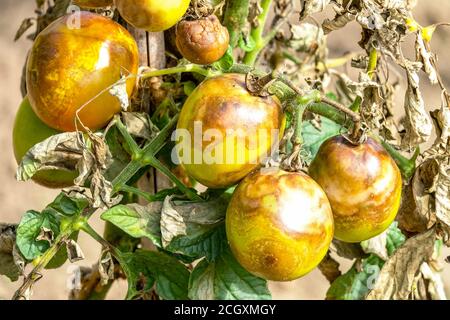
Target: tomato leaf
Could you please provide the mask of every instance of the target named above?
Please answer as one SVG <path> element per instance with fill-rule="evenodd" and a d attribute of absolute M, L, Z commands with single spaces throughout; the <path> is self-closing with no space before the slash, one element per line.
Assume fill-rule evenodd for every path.
<path fill-rule="evenodd" d="M 4 224 L 0 223 L 0 275 L 4 275 L 12 281 L 17 281 L 19 277 L 23 272 L 25 265 L 25 261 L 23 261 L 23 257 L 16 251 L 17 247 L 15 246 L 16 236 L 16 226 L 14 225 Z"/>
<path fill-rule="evenodd" d="M 158 247 L 175 254 L 183 255 L 190 258 L 201 258 L 206 256 L 209 261 L 214 260 L 223 250 L 227 243 L 223 226 L 229 194 L 222 197 L 203 202 L 171 201 L 171 197 L 167 197 L 164 202 L 153 202 L 146 206 L 135 204 L 115 206 L 102 214 L 101 218 L 113 224 L 131 236 L 137 238 L 145 237 L 151 240 Z"/>
<path fill-rule="evenodd" d="M 150 292 L 155 282 L 156 284 L 155 289 L 157 294 L 163 299 L 168 300 L 186 300 L 188 297 L 188 286 L 190 273 L 184 265 L 180 263 L 177 259 L 160 252 L 138 250 L 133 253 L 120 253 L 120 262 L 128 280 L 128 286 L 127 299 L 133 299 Z"/>
<path fill-rule="evenodd" d="M 136 238 L 146 237 L 151 240 L 156 246 L 161 246 L 161 232 L 159 224 L 161 217 L 160 211 L 162 206 L 161 202 L 153 202 L 146 206 L 142 206 L 137 204 L 121 205 L 116 206 L 104 212 L 101 216 L 102 219 L 111 223 L 129 235 Z"/>
<path fill-rule="evenodd" d="M 89 205 L 89 201 L 85 198 L 78 198 L 70 197 L 64 193 L 60 193 L 57 197 L 52 203 L 47 206 L 48 209 L 52 209 L 62 215 L 67 216 L 74 216 L 79 214 Z"/>
<path fill-rule="evenodd" d="M 266 281 L 247 272 L 235 259 L 230 250 L 226 250 L 213 262 L 208 263 L 206 259 L 202 260 L 195 268 L 192 272 L 189 284 L 189 298 L 195 300 L 264 300 L 271 299 L 271 295 L 268 289 Z"/>
<path fill-rule="evenodd" d="M 234 61 L 233 52 L 231 47 L 230 45 L 223 57 L 219 60 L 213 63 L 213 65 L 217 70 L 224 71 L 228 71 L 234 65 Z"/>
<path fill-rule="evenodd" d="M 342 127 L 338 124 L 324 117 L 320 117 L 320 121 L 321 125 L 319 129 L 314 126 L 311 121 L 304 121 L 302 126 L 303 146 L 303 150 L 309 155 L 305 159 L 308 163 L 313 160 L 323 142 L 332 137 L 340 134 Z"/>
<path fill-rule="evenodd" d="M 52 233 L 55 238 L 59 233 L 59 221 L 51 211 L 45 210 L 41 213 L 32 210 L 25 213 L 17 229 L 17 235 L 16 242 L 20 251 L 27 260 L 32 260 L 40 256 L 48 249 L 50 245 L 49 241 L 43 239 L 39 241 L 38 237 L 43 230 Z"/>

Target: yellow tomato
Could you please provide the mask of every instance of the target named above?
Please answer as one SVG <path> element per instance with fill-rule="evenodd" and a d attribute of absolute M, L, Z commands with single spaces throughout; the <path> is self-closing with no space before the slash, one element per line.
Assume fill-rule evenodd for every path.
<path fill-rule="evenodd" d="M 324 192 L 317 183 L 304 173 L 291 173 L 276 169 L 271 171 L 257 171 L 249 175 L 239 184 L 232 197 L 226 215 L 226 231 L 228 240 L 233 253 L 242 266 L 252 274 L 269 280 L 280 281 L 289 281 L 299 278 L 314 269 L 321 261 L 327 252 L 333 237 L 333 219 L 330 205 Z"/>
<path fill-rule="evenodd" d="M 280 103 L 276 98 L 268 97 L 264 98 L 251 95 L 247 89 L 244 75 L 228 74 L 206 80 L 193 91 L 185 103 L 181 111 L 177 128 L 178 150 L 179 160 L 189 175 L 204 185 L 211 188 L 224 188 L 236 184 L 255 168 L 260 165 L 263 159 L 271 155 L 272 148 L 278 141 L 282 134 L 285 120 Z"/>
<path fill-rule="evenodd" d="M 395 218 L 400 205 L 402 189 L 402 181 L 401 174 L 396 164 L 382 146 L 369 137 L 363 144 L 355 145 L 349 142 L 343 136 L 336 136 L 324 142 L 309 169 L 309 173 L 314 180 L 319 183 L 326 193 L 332 207 L 336 227 L 335 234 L 337 239 L 347 242 L 360 242 L 376 236 L 386 230 Z"/>
<path fill-rule="evenodd" d="M 186 12 L 190 4 L 190 0 L 167 0 L 163 1 L 159 0 L 113 0 L 121 16 L 130 24 L 137 28 L 146 30 L 152 32 L 160 32 L 168 29 L 175 25 L 183 16 Z"/>
<path fill-rule="evenodd" d="M 33 109 L 39 118 L 49 126 L 55 129 L 63 131 L 74 131 L 77 110 L 82 123 L 92 130 L 98 129 L 106 125 L 113 115 L 121 111 L 121 106 L 118 98 L 110 94 L 108 90 L 101 92 L 128 74 L 136 74 L 138 67 L 138 51 L 137 44 L 128 31 L 117 23 L 105 17 L 89 12 L 81 12 L 74 15 L 67 15 L 55 21 L 38 35 L 29 56 L 26 73 L 28 96 Z M 127 92 L 130 96 L 134 88 L 135 79 L 131 78 L 127 82 Z"/>
<path fill-rule="evenodd" d="M 13 131 L 13 145 L 14 153 L 17 163 L 20 163 L 27 151 L 35 145 L 43 141 L 53 135 L 60 133 L 60 132 L 47 126 L 36 116 L 31 107 L 27 98 L 25 98 L 21 104 L 16 115 Z M 62 188 L 72 186 L 74 180 L 77 176 L 77 172 L 73 171 L 55 170 L 44 170 L 35 174 L 32 179 L 37 183 L 44 186 L 52 188 Z"/>
<path fill-rule="evenodd" d="M 73 3 L 75 5 L 86 8 L 99 8 L 111 6 L 113 5 L 113 0 L 74 0 Z"/>

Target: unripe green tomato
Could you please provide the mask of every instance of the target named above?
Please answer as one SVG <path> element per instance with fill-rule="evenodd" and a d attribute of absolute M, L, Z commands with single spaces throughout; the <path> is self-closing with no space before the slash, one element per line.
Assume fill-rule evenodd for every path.
<path fill-rule="evenodd" d="M 232 251 L 235 257 L 246 270 L 255 275 L 268 280 L 281 281 L 288 281 L 296 279 L 308 273 L 319 264 L 327 252 L 333 237 L 333 219 L 330 204 L 324 192 L 316 182 L 304 173 L 291 173 L 276 169 L 268 171 L 262 170 L 253 172 L 239 184 L 232 197 L 226 215 L 226 233 Z"/>
<path fill-rule="evenodd" d="M 260 165 L 263 159 L 271 155 L 273 145 L 277 143 L 283 132 L 285 120 L 280 103 L 276 97 L 260 97 L 251 95 L 247 89 L 244 75 L 234 74 L 228 74 L 205 80 L 193 91 L 186 101 L 181 111 L 177 127 L 178 140 L 177 149 L 181 146 L 186 153 L 179 160 L 189 176 L 206 186 L 212 188 L 225 188 L 236 184 L 255 168 Z M 190 134 L 190 139 L 186 141 L 178 135 L 184 135 L 184 131 Z"/>
<path fill-rule="evenodd" d="M 121 16 L 129 23 L 135 27 L 141 29 L 151 32 L 159 32 L 167 30 L 176 24 L 183 16 L 186 12 L 190 4 L 190 0 L 121 0 L 113 0 Z"/>
<path fill-rule="evenodd" d="M 342 136 L 335 136 L 323 143 L 309 169 L 309 174 L 325 191 L 333 209 L 335 224 L 335 237 L 341 241 L 350 242 L 360 242 L 371 238 L 385 231 L 394 220 L 400 205 L 402 189 L 402 180 L 400 171 L 394 161 L 379 143 L 369 137 L 363 144 L 355 145 Z"/>
<path fill-rule="evenodd" d="M 18 164 L 19 164 L 26 153 L 30 149 L 35 145 L 60 132 L 47 126 L 35 115 L 27 98 L 25 98 L 21 104 L 16 115 L 13 131 L 13 148 L 15 157 Z M 43 186 L 51 188 L 62 188 L 72 186 L 74 179 L 78 176 L 76 171 L 54 170 L 45 170 L 36 173 L 32 179 L 37 183 Z"/>
<path fill-rule="evenodd" d="M 99 8 L 108 7 L 113 5 L 113 0 L 73 0 L 73 4 L 84 8 Z"/>
<path fill-rule="evenodd" d="M 210 16 L 196 20 L 184 20 L 179 23 L 176 28 L 176 45 L 183 57 L 193 63 L 205 65 L 218 61 L 224 55 L 228 48 L 229 44 L 229 34 L 227 28 L 223 26 L 215 15 L 210 15 Z"/>
<path fill-rule="evenodd" d="M 77 111 L 82 123 L 93 131 L 105 126 L 115 114 L 121 111 L 121 106 L 118 98 L 110 94 L 108 88 L 129 73 L 137 74 L 139 60 L 137 44 L 133 37 L 122 26 L 108 18 L 89 12 L 83 11 L 73 15 L 67 15 L 56 20 L 38 35 L 29 56 L 26 73 L 28 96 L 33 109 L 38 117 L 49 126 L 60 131 L 72 131 L 76 130 L 75 119 Z M 135 79 L 131 78 L 127 82 L 127 92 L 130 96 L 135 86 Z"/>

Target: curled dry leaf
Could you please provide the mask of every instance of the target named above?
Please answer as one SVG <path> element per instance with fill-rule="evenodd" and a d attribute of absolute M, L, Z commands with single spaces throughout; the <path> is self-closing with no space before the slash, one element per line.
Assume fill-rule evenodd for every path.
<path fill-rule="evenodd" d="M 415 236 L 409 239 L 399 248 L 395 252 L 384 265 L 372 290 L 367 297 L 367 300 L 404 300 L 409 298 L 413 290 L 413 286 L 416 276 L 424 262 L 431 258 L 436 238 L 436 231 L 434 228 Z"/>
<path fill-rule="evenodd" d="M 386 261 L 388 258 L 388 252 L 386 247 L 388 230 L 386 230 L 386 231 L 377 236 L 365 241 L 361 242 L 361 246 L 364 251 L 368 254 L 372 253 L 375 254 L 382 259 Z"/>
<path fill-rule="evenodd" d="M 295 24 L 291 25 L 290 32 L 291 30 L 291 37 L 288 42 L 289 47 L 293 48 L 293 49 L 298 51 L 303 52 L 310 54 L 314 54 L 318 50 L 326 50 L 326 39 L 324 33 L 322 29 L 313 24 L 307 23 L 303 23 L 298 25 Z"/>
<path fill-rule="evenodd" d="M 435 195 L 436 201 L 435 205 L 436 209 L 436 216 L 438 220 L 441 224 L 444 230 L 445 234 L 443 236 L 444 238 L 444 242 L 450 244 L 450 165 L 444 163 L 443 162 L 439 168 L 439 171 L 435 185 Z"/>
<path fill-rule="evenodd" d="M 356 16 L 357 15 L 351 12 L 345 12 L 341 14 L 336 14 L 336 16 L 332 19 L 325 19 L 322 24 L 322 28 L 323 30 L 325 35 L 326 35 L 332 32 L 340 29 L 344 27 L 349 23 L 355 20 Z"/>
<path fill-rule="evenodd" d="M 35 173 L 41 170 L 66 170 L 71 171 L 75 170 L 77 164 L 81 159 L 83 154 L 83 150 L 79 143 L 81 133 L 71 132 L 55 135 L 34 146 L 27 152 L 19 165 L 16 174 L 17 181 L 25 181 L 31 179 Z"/>
<path fill-rule="evenodd" d="M 364 252 L 359 243 L 347 243 L 340 241 L 336 239 L 333 239 L 331 250 L 341 257 L 352 260 L 355 259 L 363 258 L 364 257 L 368 255 Z"/>
<path fill-rule="evenodd" d="M 434 194 L 430 191 L 433 185 L 439 170 L 439 165 L 437 161 L 433 159 L 429 159 L 423 163 L 417 168 L 411 183 L 404 188 L 401 207 L 397 219 L 401 228 L 409 232 L 423 232 L 431 228 L 436 223 L 435 199 Z"/>
<path fill-rule="evenodd" d="M 327 254 L 321 262 L 318 267 L 319 269 L 329 282 L 332 283 L 342 274 L 340 270 L 339 269 L 339 263 L 331 257 L 330 252 L 327 253 Z"/>
<path fill-rule="evenodd" d="M 130 103 L 129 104 L 129 99 L 127 91 L 127 77 L 122 77 L 118 82 L 114 84 L 112 88 L 109 91 L 110 94 L 118 99 L 121 105 L 121 107 L 123 111 L 127 111 L 129 107 Z"/>
<path fill-rule="evenodd" d="M 104 251 L 101 256 L 98 266 L 98 270 L 101 278 L 101 283 L 104 287 L 109 281 L 114 279 L 114 262 L 111 253 L 108 251 Z"/>
<path fill-rule="evenodd" d="M 152 139 L 158 134 L 159 130 L 157 126 L 153 124 L 148 113 L 123 112 L 122 117 L 129 133 L 134 136 L 148 140 Z"/>
<path fill-rule="evenodd" d="M 17 281 L 19 277 L 23 274 L 25 266 L 25 261 L 15 244 L 16 234 L 16 225 L 6 224 L 0 223 L 0 275 L 4 275 L 8 277 L 11 281 Z"/>
<path fill-rule="evenodd" d="M 83 260 L 85 258 L 80 246 L 72 239 L 69 239 L 66 243 L 67 255 L 70 262 L 73 263 Z"/>
<path fill-rule="evenodd" d="M 112 183 L 103 176 L 100 171 L 95 171 L 92 177 L 91 182 L 91 190 L 94 200 L 93 204 L 93 208 L 110 208 L 120 203 L 122 199 L 122 195 L 112 196 L 113 192 L 113 187 Z"/>
<path fill-rule="evenodd" d="M 404 126 L 405 124 L 406 133 L 403 138 L 402 145 L 406 147 L 410 147 L 415 146 L 421 143 L 427 142 L 431 135 L 433 126 L 430 116 L 426 110 L 425 105 L 419 86 L 419 78 L 418 71 L 421 65 L 421 64 L 405 61 L 405 64 L 408 82 L 408 86 L 405 97 L 405 104 L 404 104 L 406 116 Z"/>
<path fill-rule="evenodd" d="M 427 74 L 431 83 L 436 85 L 438 82 L 438 77 L 437 72 L 433 64 L 433 60 L 434 58 L 427 48 L 421 32 L 419 29 L 416 34 L 416 54 L 419 59 L 423 64 L 424 70 Z"/>
<path fill-rule="evenodd" d="M 427 263 L 425 261 L 420 268 L 421 274 L 422 277 L 429 282 L 428 284 L 427 291 L 430 295 L 433 300 L 447 300 L 443 282 L 441 277 L 439 273 Z"/>
<path fill-rule="evenodd" d="M 309 16 L 309 15 L 323 11 L 330 2 L 330 0 L 301 0 L 302 9 L 300 13 L 300 20 L 303 20 Z"/>

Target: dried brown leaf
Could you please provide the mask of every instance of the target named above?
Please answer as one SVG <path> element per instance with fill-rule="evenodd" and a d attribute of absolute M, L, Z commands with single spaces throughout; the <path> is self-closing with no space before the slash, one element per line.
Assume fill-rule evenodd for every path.
<path fill-rule="evenodd" d="M 429 259 L 432 255 L 436 237 L 436 232 L 434 228 L 415 236 L 409 239 L 399 248 L 395 252 L 384 265 L 381 271 L 373 289 L 367 297 L 367 300 L 404 300 L 409 298 L 413 290 L 414 281 L 423 263 Z"/>
<path fill-rule="evenodd" d="M 317 13 L 323 11 L 330 2 L 330 0 L 301 0 L 302 9 L 300 13 L 300 20 L 302 20 L 315 13 Z"/>
<path fill-rule="evenodd" d="M 152 122 L 148 114 L 146 113 L 122 112 L 122 117 L 129 133 L 134 136 L 145 139 L 150 140 L 154 138 L 158 134 L 159 130 Z"/>

